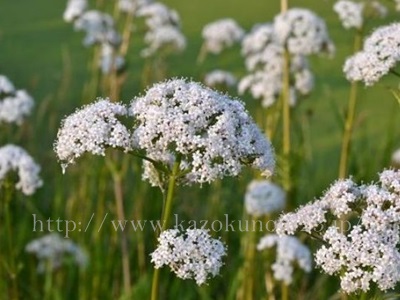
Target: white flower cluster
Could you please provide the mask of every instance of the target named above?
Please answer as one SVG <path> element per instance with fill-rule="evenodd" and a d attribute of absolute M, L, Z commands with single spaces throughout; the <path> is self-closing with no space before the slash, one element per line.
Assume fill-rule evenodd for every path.
<path fill-rule="evenodd" d="M 237 80 L 235 76 L 231 73 L 227 71 L 217 69 L 210 72 L 205 75 L 204 82 L 207 86 L 215 88 L 220 86 L 229 87 L 233 87 L 237 84 Z"/>
<path fill-rule="evenodd" d="M 274 234 L 270 234 L 262 237 L 257 246 L 258 251 L 262 251 L 276 246 L 276 260 L 271 266 L 274 273 L 274 277 L 276 280 L 283 281 L 287 285 L 291 284 L 293 280 L 294 265 L 297 265 L 307 273 L 311 271 L 312 265 L 311 253 L 309 249 L 298 240 L 297 238 L 288 236 L 279 236 Z"/>
<path fill-rule="evenodd" d="M 263 175 L 267 176 L 271 175 L 274 167 L 273 151 L 270 143 L 264 136 L 249 115 L 241 102 L 219 93 L 194 82 L 189 82 L 182 79 L 174 79 L 157 84 L 150 88 L 144 96 L 134 99 L 131 106 L 131 113 L 137 123 L 133 138 L 135 148 L 145 151 L 147 157 L 162 163 L 167 168 L 171 168 L 173 163 L 180 161 L 181 181 L 188 183 L 200 183 L 209 182 L 225 176 L 236 176 L 246 164 L 261 170 Z M 151 183 L 156 184 L 157 180 Z M 145 163 L 145 167 L 150 165 Z"/>
<path fill-rule="evenodd" d="M 377 17 L 384 18 L 387 14 L 387 8 L 383 6 L 383 5 L 376 1 L 360 2 L 356 2 L 348 0 L 340 0 L 335 3 L 334 7 L 334 11 L 338 14 L 339 18 L 342 23 L 343 27 L 347 29 L 353 28 L 357 29 L 361 29 L 364 23 L 364 19 L 367 19 L 371 17 Z"/>
<path fill-rule="evenodd" d="M 147 57 L 152 56 L 161 51 L 168 53 L 178 53 L 183 51 L 186 47 L 186 39 L 180 28 L 180 19 L 178 13 L 159 2 L 155 2 L 141 7 L 137 12 L 137 16 L 145 18 L 148 29 L 144 39 L 147 46 L 147 48 L 143 49 L 141 53 L 142 57 Z"/>
<path fill-rule="evenodd" d="M 43 183 L 40 177 L 39 178 L 40 167 L 33 159 L 23 148 L 10 144 L 9 144 L 0 148 L 0 183 L 2 183 L 10 172 L 15 172 L 18 174 L 19 180 L 16 184 L 16 189 L 20 190 L 26 195 L 32 195 Z"/>
<path fill-rule="evenodd" d="M 0 123 L 15 123 L 21 125 L 25 117 L 30 115 L 34 105 L 34 101 L 32 97 L 24 90 L 16 90 L 14 86 L 10 80 L 4 75 L 0 75 Z"/>
<path fill-rule="evenodd" d="M 249 74 L 242 78 L 238 86 L 238 90 L 239 94 L 243 94 L 248 90 L 254 98 L 261 99 L 263 107 L 269 107 L 275 103 L 279 98 L 283 87 L 284 57 L 284 50 L 283 45 L 279 43 L 272 24 L 267 23 L 255 26 L 250 33 L 245 36 L 242 43 L 242 54 L 245 58 L 245 63 Z M 291 58 L 290 74 L 292 85 L 290 90 L 291 96 L 290 102 L 293 107 L 297 102 L 298 95 L 304 96 L 309 94 L 313 88 L 314 84 L 314 78 L 309 68 L 308 62 L 306 56 L 294 55 Z"/>
<path fill-rule="evenodd" d="M 119 10 L 125 13 L 128 13 L 134 15 L 140 8 L 153 2 L 152 0 L 119 0 L 118 5 Z"/>
<path fill-rule="evenodd" d="M 67 5 L 67 6 L 64 12 L 63 17 L 66 22 L 71 22 L 80 17 L 87 9 L 88 5 L 87 0 L 68 0 Z"/>
<path fill-rule="evenodd" d="M 71 241 L 67 239 L 63 239 L 59 234 L 55 233 L 51 233 L 44 236 L 40 238 L 34 240 L 27 244 L 25 250 L 26 252 L 35 254 L 39 262 L 37 269 L 38 273 L 42 273 L 46 272 L 46 268 L 49 267 L 53 270 L 58 269 L 65 261 L 66 257 L 71 257 L 76 265 L 80 267 L 85 267 L 88 262 L 88 258 L 84 251 L 77 245 Z"/>
<path fill-rule="evenodd" d="M 93 104 L 86 106 L 64 119 L 58 132 L 57 139 L 54 149 L 59 159 L 62 163 L 63 169 L 65 168 L 86 152 L 98 155 L 105 155 L 105 151 L 108 147 L 124 149 L 126 151 L 130 150 L 130 134 L 127 128 L 119 121 L 117 117 L 122 116 L 127 116 L 127 109 L 124 105 L 109 102 L 108 100 L 101 99 Z"/>
<path fill-rule="evenodd" d="M 208 24 L 203 28 L 202 32 L 202 36 L 204 40 L 204 51 L 209 52 L 215 54 L 220 54 L 223 50 L 232 46 L 236 43 L 241 41 L 245 33 L 243 29 L 239 26 L 235 20 L 229 18 L 225 18 Z"/>
<path fill-rule="evenodd" d="M 393 165 L 399 168 L 400 168 L 400 148 L 398 149 L 394 152 L 393 153 L 391 159 Z"/>
<path fill-rule="evenodd" d="M 80 30 L 85 32 L 86 36 L 83 42 L 85 46 L 90 46 L 97 43 L 104 44 L 102 43 L 107 43 L 114 46 L 118 46 L 121 41 L 121 37 L 114 27 L 114 23 L 113 19 L 110 15 L 94 10 L 84 12 L 75 22 L 74 25 L 76 30 Z"/>
<path fill-rule="evenodd" d="M 248 214 L 258 217 L 282 210 L 284 208 L 286 200 L 286 194 L 284 190 L 279 186 L 269 181 L 265 180 L 252 180 L 248 186 L 245 196 L 245 207 Z"/>
<path fill-rule="evenodd" d="M 105 74 L 109 74 L 114 70 L 118 71 L 124 68 L 125 62 L 124 58 L 117 54 L 117 50 L 121 43 L 122 39 L 119 33 L 116 31 L 113 18 L 109 15 L 96 10 L 87 10 L 88 6 L 87 0 L 69 0 L 64 15 L 65 22 L 74 22 L 75 29 L 86 33 L 83 44 L 88 47 L 99 43 L 101 48 L 101 53 L 98 64 L 104 75 Z"/>
<path fill-rule="evenodd" d="M 387 290 L 393 288 L 400 280 L 400 254 L 399 250 L 400 242 L 399 230 L 400 220 L 400 170 L 386 170 L 379 174 L 379 183 L 358 186 L 350 180 L 341 180 L 332 185 L 321 199 L 302 207 L 295 212 L 283 215 L 277 223 L 277 232 L 281 234 L 287 233 L 292 234 L 297 230 L 301 229 L 307 232 L 319 231 L 325 244 L 316 252 L 315 261 L 327 274 L 340 274 L 342 288 L 345 292 L 350 293 L 369 290 L 371 283 L 376 283 L 380 290 Z M 328 224 L 328 219 L 334 219 L 352 213 L 359 218 L 356 225 L 345 232 L 340 232 L 334 224 Z"/>
<path fill-rule="evenodd" d="M 365 40 L 363 50 L 357 53 L 346 60 L 343 69 L 347 79 L 351 81 L 363 81 L 368 86 L 375 84 L 379 79 L 390 72 L 396 65 L 400 58 L 400 23 L 395 23 L 390 25 L 381 27 L 377 29 Z"/>
<path fill-rule="evenodd" d="M 327 31 L 325 22 L 311 11 L 306 9 L 293 8 L 276 16 L 274 22 L 274 30 L 278 40 L 291 54 L 304 55 L 316 54 L 324 52 L 330 53 L 334 53 L 334 46 L 330 39 Z"/>
<path fill-rule="evenodd" d="M 220 240 L 214 239 L 209 235 L 208 231 L 200 229 L 189 229 L 183 233 L 176 229 L 162 231 L 158 239 L 159 244 L 157 248 L 151 255 L 151 260 L 157 269 L 165 265 L 169 266 L 172 271 L 180 278 L 185 279 L 194 279 L 198 285 L 205 283 L 208 278 L 218 275 L 222 264 L 222 257 L 226 255 L 226 249 L 224 245 Z"/>

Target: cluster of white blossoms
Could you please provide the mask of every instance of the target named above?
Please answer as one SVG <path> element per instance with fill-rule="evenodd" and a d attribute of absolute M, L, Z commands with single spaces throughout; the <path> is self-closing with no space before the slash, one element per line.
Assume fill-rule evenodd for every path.
<path fill-rule="evenodd" d="M 306 55 L 317 54 L 325 52 L 330 53 L 334 53 L 334 46 L 328 35 L 325 22 L 311 11 L 306 9 L 292 8 L 287 11 L 282 13 L 275 17 L 273 26 L 277 39 L 291 54 L 300 55 Z"/>
<path fill-rule="evenodd" d="M 88 6 L 87 0 L 68 0 L 67 5 L 67 6 L 64 12 L 63 17 L 66 22 L 71 22 L 78 18 L 87 10 Z"/>
<path fill-rule="evenodd" d="M 312 267 L 312 260 L 311 253 L 308 247 L 301 243 L 297 238 L 289 236 L 279 236 L 272 233 L 261 238 L 257 246 L 257 250 L 262 251 L 276 246 L 276 260 L 271 267 L 274 273 L 274 277 L 276 280 L 283 281 L 287 285 L 291 284 L 293 280 L 293 276 L 294 266 L 298 266 L 307 273 L 311 271 Z"/>
<path fill-rule="evenodd" d="M 122 117 L 127 116 L 127 108 L 120 104 L 110 102 L 107 100 L 102 99 L 90 105 L 86 106 L 64 119 L 58 132 L 54 149 L 59 159 L 62 163 L 63 169 L 82 155 L 87 152 L 97 155 L 105 155 L 105 151 L 107 147 L 116 148 L 120 148 L 126 151 L 130 151 L 130 134 L 127 128 L 120 121 L 117 117 Z"/>
<path fill-rule="evenodd" d="M 363 81 L 368 86 L 375 84 L 378 80 L 391 71 L 397 64 L 400 59 L 400 23 L 396 23 L 386 26 L 380 27 L 373 32 L 364 42 L 363 50 L 357 53 L 346 60 L 343 68 L 347 79 L 351 81 Z"/>
<path fill-rule="evenodd" d="M 16 123 L 17 125 L 21 125 L 25 117 L 30 115 L 34 105 L 34 101 L 32 97 L 24 90 L 16 90 L 14 86 L 10 80 L 4 75 L 0 75 L 0 123 Z"/>
<path fill-rule="evenodd" d="M 72 258 L 75 264 L 81 267 L 85 267 L 88 262 L 88 258 L 84 251 L 77 245 L 70 240 L 62 238 L 59 234 L 55 233 L 51 233 L 30 242 L 26 246 L 25 251 L 29 253 L 35 254 L 39 262 L 37 269 L 37 273 L 42 273 L 46 272 L 48 267 L 52 270 L 58 269 L 68 258 Z"/>
<path fill-rule="evenodd" d="M 202 31 L 202 36 L 204 40 L 203 48 L 205 52 L 209 52 L 215 54 L 221 53 L 224 49 L 228 48 L 241 41 L 245 33 L 243 29 L 239 26 L 235 20 L 229 18 L 225 18 L 205 25 Z"/>
<path fill-rule="evenodd" d="M 339 180 L 331 186 L 322 198 L 300 208 L 296 212 L 283 215 L 278 222 L 276 231 L 280 234 L 292 234 L 298 230 L 319 234 L 324 243 L 317 251 L 315 257 L 316 264 L 325 272 L 329 274 L 339 274 L 341 281 L 341 287 L 345 292 L 350 293 L 369 290 L 371 283 L 375 283 L 381 291 L 393 288 L 400 280 L 400 238 L 399 234 L 400 216 L 400 170 L 386 170 L 379 174 L 379 180 L 378 184 L 362 185 L 358 186 L 351 180 Z M 355 225 L 341 232 L 334 223 L 343 215 L 357 219 Z"/>
<path fill-rule="evenodd" d="M 206 230 L 198 229 L 189 229 L 183 233 L 176 229 L 170 229 L 162 232 L 158 238 L 159 244 L 157 248 L 151 255 L 151 261 L 157 269 L 165 265 L 169 267 L 180 279 L 194 279 L 198 285 L 205 283 L 209 277 L 213 277 L 219 274 L 220 269 L 223 264 L 222 257 L 226 255 L 226 248 L 220 240 L 212 238 Z"/>
<path fill-rule="evenodd" d="M 220 86 L 227 87 L 233 87 L 237 84 L 237 80 L 235 76 L 231 73 L 227 71 L 217 69 L 210 72 L 205 75 L 204 79 L 204 83 L 208 86 L 213 88 L 222 87 Z"/>
<path fill-rule="evenodd" d="M 396 167 L 400 168 L 400 149 L 398 149 L 394 152 L 393 153 L 391 159 L 392 164 Z"/>
<path fill-rule="evenodd" d="M 343 27 L 347 29 L 353 28 L 357 29 L 361 29 L 364 23 L 364 19 L 367 19 L 371 17 L 377 17 L 384 18 L 387 14 L 387 8 L 383 6 L 383 5 L 376 1 L 360 2 L 356 2 L 348 0 L 340 0 L 335 3 L 334 7 L 334 11 L 338 14 L 339 18 L 342 23 Z"/>
<path fill-rule="evenodd" d="M 9 144 L 0 148 L 0 184 L 5 181 L 10 172 L 16 172 L 18 176 L 19 181 L 15 184 L 16 189 L 20 190 L 26 195 L 32 195 L 43 183 L 39 175 L 40 167 L 33 159 L 23 148 L 10 144 Z"/>
<path fill-rule="evenodd" d="M 172 53 L 178 53 L 183 51 L 186 47 L 186 39 L 180 28 L 180 19 L 178 13 L 159 2 L 154 2 L 140 7 L 137 12 L 136 16 L 145 17 L 148 30 L 145 36 L 144 40 L 147 45 L 147 48 L 143 49 L 141 53 L 142 57 L 147 57 L 152 56 L 162 51 L 167 54 Z"/>
<path fill-rule="evenodd" d="M 244 166 L 249 165 L 261 171 L 263 175 L 268 176 L 272 174 L 274 166 L 273 150 L 271 145 L 251 118 L 241 102 L 207 88 L 195 82 L 186 81 L 182 79 L 174 79 L 157 84 L 150 88 L 144 96 L 136 98 L 132 103 L 130 113 L 134 117 L 137 124 L 133 136 L 134 147 L 144 151 L 146 156 L 162 164 L 169 170 L 175 162 L 180 162 L 180 181 L 187 183 L 199 183 L 210 182 L 218 178 L 238 175 Z M 155 186 L 160 178 L 151 181 Z M 151 165 L 145 163 L 145 167 Z"/>
<path fill-rule="evenodd" d="M 122 39 L 120 35 L 116 30 L 113 18 L 108 14 L 95 10 L 88 10 L 88 5 L 87 0 L 69 0 L 65 11 L 64 12 L 64 20 L 68 22 L 74 22 L 74 27 L 76 30 L 83 31 L 86 33 L 83 43 L 86 47 L 99 44 L 101 48 L 101 53 L 98 64 L 103 73 L 107 74 L 114 70 L 121 70 L 125 64 L 124 58 L 117 53 L 117 50 L 121 43 Z"/>
<path fill-rule="evenodd" d="M 282 210 L 284 208 L 286 200 L 286 194 L 284 190 L 279 186 L 269 181 L 265 180 L 254 180 L 247 186 L 247 190 L 245 196 L 245 207 L 248 214 L 254 216 L 258 217 Z"/>
<path fill-rule="evenodd" d="M 119 0 L 118 3 L 118 7 L 120 11 L 130 14 L 135 15 L 140 8 L 153 2 L 152 0 Z"/>
<path fill-rule="evenodd" d="M 239 94 L 243 94 L 247 91 L 251 92 L 252 98 L 261 99 L 263 107 L 270 107 L 279 99 L 283 86 L 284 64 L 284 47 L 278 40 L 273 25 L 269 23 L 254 26 L 251 32 L 244 37 L 242 44 L 242 54 L 245 59 L 245 64 L 249 74 L 243 77 L 239 83 L 238 88 Z M 311 92 L 314 86 L 314 78 L 309 66 L 307 58 L 301 55 L 291 55 L 290 73 L 292 85 L 290 89 L 290 103 L 293 107 L 297 102 L 298 96 L 306 96 Z"/>

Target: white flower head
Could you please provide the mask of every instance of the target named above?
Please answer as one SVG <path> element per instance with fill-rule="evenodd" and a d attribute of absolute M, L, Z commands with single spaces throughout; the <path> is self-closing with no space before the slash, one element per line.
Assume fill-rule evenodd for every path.
<path fill-rule="evenodd" d="M 217 69 L 210 72 L 205 75 L 204 81 L 207 86 L 214 88 L 219 87 L 217 86 L 233 87 L 236 85 L 237 81 L 236 77 L 231 73 L 227 71 Z"/>
<path fill-rule="evenodd" d="M 238 175 L 244 166 L 249 165 L 262 171 L 265 176 L 272 175 L 274 164 L 273 151 L 270 143 L 264 136 L 246 111 L 242 102 L 216 92 L 197 83 L 179 79 L 175 79 L 156 84 L 150 88 L 144 96 L 134 99 L 131 106 L 131 113 L 137 123 L 133 136 L 133 143 L 135 147 L 145 152 L 146 156 L 163 164 L 170 169 L 174 163 L 180 161 L 181 180 L 186 183 L 199 183 L 210 182 L 218 178 Z"/>
<path fill-rule="evenodd" d="M 385 75 L 389 73 L 391 69 L 395 67 L 400 58 L 400 23 L 395 23 L 390 25 L 380 27 L 377 29 L 365 40 L 363 50 L 357 53 L 346 60 L 344 67 L 344 71 L 348 80 L 353 81 L 363 81 L 367 86 L 371 86 L 381 79 Z"/>
<path fill-rule="evenodd" d="M 151 261 L 157 269 L 165 265 L 169 267 L 180 279 L 194 279 L 198 285 L 205 283 L 210 277 L 214 277 L 219 274 L 222 264 L 223 266 L 222 257 L 226 255 L 226 247 L 220 240 L 212 238 L 206 230 L 198 229 L 189 229 L 183 233 L 176 229 L 170 229 L 162 232 L 158 239 L 159 244 L 157 248 L 151 255 Z"/>
<path fill-rule="evenodd" d="M 147 5 L 142 6 L 137 12 L 137 17 L 143 17 L 146 19 L 146 23 L 147 27 L 151 30 L 156 30 L 161 27 L 169 25 L 172 26 L 179 27 L 180 23 L 180 17 L 176 11 L 169 8 L 165 5 L 159 2 L 154 2 L 156 3 L 151 3 Z"/>
<path fill-rule="evenodd" d="M 67 6 L 64 12 L 63 17 L 66 22 L 71 22 L 76 19 L 80 17 L 86 10 L 88 6 L 87 0 L 68 0 L 67 5 Z"/>
<path fill-rule="evenodd" d="M 248 185 L 245 197 L 245 207 L 248 214 L 259 217 L 263 215 L 267 215 L 274 212 L 282 210 L 284 208 L 286 200 L 286 195 L 284 190 L 279 186 L 269 181 L 265 180 L 254 180 Z"/>
<path fill-rule="evenodd" d="M 0 97 L 5 94 L 11 94 L 15 92 L 15 88 L 13 84 L 6 76 L 2 75 L 0 75 Z"/>
<path fill-rule="evenodd" d="M 153 56 L 160 52 L 168 53 L 181 53 L 186 47 L 186 39 L 179 28 L 175 26 L 169 25 L 165 25 L 148 31 L 145 35 L 144 40 L 148 47 L 141 51 L 141 56 L 146 57 Z"/>
<path fill-rule="evenodd" d="M 220 54 L 223 50 L 232 46 L 236 43 L 241 41 L 244 35 L 244 30 L 239 26 L 235 20 L 229 18 L 225 18 L 208 24 L 203 28 L 202 32 L 202 36 L 204 40 L 204 46 L 206 51 L 215 54 Z"/>
<path fill-rule="evenodd" d="M 327 31 L 325 22 L 311 11 L 306 9 L 293 8 L 276 16 L 274 22 L 274 28 L 278 41 L 287 48 L 290 53 L 298 55 L 303 55 L 318 54 L 324 52 L 332 53 L 334 49 L 333 43 L 330 39 Z"/>
<path fill-rule="evenodd" d="M 123 57 L 117 54 L 114 48 L 110 45 L 104 42 L 101 46 L 101 52 L 99 64 L 101 70 L 103 74 L 109 74 L 114 70 L 119 71 L 123 69 L 125 65 L 125 61 Z"/>
<path fill-rule="evenodd" d="M 116 148 L 120 148 L 126 151 L 131 150 L 130 141 L 130 134 L 128 130 L 117 117 L 122 117 L 127 116 L 127 109 L 124 105 L 110 102 L 104 99 L 100 99 L 96 102 L 86 106 L 67 117 L 63 120 L 57 135 L 57 139 L 54 145 L 54 150 L 59 160 L 62 162 L 63 168 L 75 162 L 75 160 L 87 152 L 96 155 L 105 155 L 105 151 L 107 147 Z"/>
<path fill-rule="evenodd" d="M 360 3 L 347 0 L 341 0 L 336 2 L 334 6 L 334 10 L 338 15 L 342 23 L 343 27 L 347 29 L 352 28 L 360 29 L 363 24 L 363 15 L 364 3 Z"/>
<path fill-rule="evenodd" d="M 16 123 L 17 125 L 21 125 L 26 117 L 30 115 L 32 110 L 34 106 L 34 101 L 32 97 L 24 90 L 18 90 L 13 93 L 9 95 L 2 99 L 0 98 L 0 123 Z"/>
<path fill-rule="evenodd" d="M 294 266 L 297 265 L 303 270 L 308 273 L 312 270 L 312 259 L 310 250 L 297 239 L 297 238 L 289 236 L 279 236 L 274 234 L 270 234 L 262 237 L 257 246 L 258 251 L 262 251 L 276 246 L 276 261 L 271 266 L 274 273 L 274 278 L 284 282 L 288 285 L 292 283 L 293 277 Z"/>
<path fill-rule="evenodd" d="M 0 183 L 2 183 L 10 172 L 15 172 L 18 174 L 19 180 L 15 185 L 16 189 L 20 190 L 26 195 L 32 195 L 43 183 L 40 177 L 39 178 L 40 167 L 33 159 L 23 148 L 10 144 L 9 144 L 0 148 Z"/>
<path fill-rule="evenodd" d="M 119 10 L 125 13 L 135 14 L 140 8 L 146 5 L 148 5 L 152 3 L 152 0 L 119 0 L 118 2 L 118 6 Z"/>
<path fill-rule="evenodd" d="M 379 183 L 358 186 L 350 180 L 339 180 L 326 192 L 322 198 L 301 208 L 294 213 L 283 215 L 278 222 L 276 232 L 292 234 L 297 230 L 302 229 L 309 233 L 313 232 L 320 235 L 325 244 L 317 250 L 315 257 L 316 264 L 325 272 L 331 275 L 340 274 L 341 286 L 346 293 L 365 292 L 369 290 L 371 283 L 377 284 L 378 288 L 383 291 L 394 288 L 400 280 L 400 254 L 399 250 L 400 242 L 399 228 L 400 222 L 400 170 L 385 170 L 379 174 Z M 342 231 L 337 228 L 336 223 L 342 215 L 351 212 L 357 219 L 355 225 Z M 334 221 L 328 222 L 328 218 Z"/>
<path fill-rule="evenodd" d="M 84 31 L 86 34 L 83 43 L 86 46 L 90 46 L 97 43 L 107 43 L 114 46 L 118 46 L 121 41 L 121 37 L 114 27 L 114 22 L 113 18 L 109 15 L 95 10 L 87 11 L 75 21 L 74 25 L 76 30 Z"/>
<path fill-rule="evenodd" d="M 34 254 L 37 258 L 39 262 L 37 269 L 38 273 L 44 273 L 46 270 L 46 266 L 50 266 L 51 270 L 54 270 L 60 268 L 67 257 L 71 257 L 76 265 L 80 267 L 86 267 L 88 262 L 88 258 L 85 252 L 76 244 L 71 241 L 72 240 L 62 238 L 59 234 L 55 233 L 51 233 L 44 236 L 40 238 L 34 240 L 27 244 L 25 250 L 26 252 Z"/>

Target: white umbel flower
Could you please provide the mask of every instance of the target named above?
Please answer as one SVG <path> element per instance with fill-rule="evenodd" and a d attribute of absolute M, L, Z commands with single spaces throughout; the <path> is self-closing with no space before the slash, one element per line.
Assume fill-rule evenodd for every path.
<path fill-rule="evenodd" d="M 8 94 L 5 98 L 1 99 L 1 94 L 0 97 L 0 123 L 16 123 L 17 125 L 21 125 L 26 117 L 30 115 L 32 110 L 34 106 L 34 101 L 32 97 L 24 90 L 18 90 L 13 93 Z"/>
<path fill-rule="evenodd" d="M 389 73 L 397 64 L 400 59 L 400 23 L 395 23 L 390 25 L 381 27 L 377 29 L 365 40 L 363 50 L 355 54 L 346 60 L 344 67 L 344 72 L 348 80 L 353 81 L 363 81 L 367 86 L 371 86 L 381 79 L 385 75 Z"/>
<path fill-rule="evenodd" d="M 274 27 L 277 38 L 280 43 L 286 47 L 291 54 L 302 55 L 318 54 L 324 52 L 332 53 L 334 51 L 334 47 L 329 37 L 325 22 L 311 11 L 306 9 L 293 8 L 276 16 L 274 22 Z"/>
<path fill-rule="evenodd" d="M 34 254 L 37 258 L 39 262 L 37 269 L 38 273 L 42 273 L 46 272 L 46 268 L 50 266 L 50 270 L 54 270 L 60 268 L 67 257 L 71 257 L 76 265 L 80 267 L 85 267 L 88 262 L 88 258 L 85 252 L 76 244 L 71 241 L 72 240 L 62 238 L 59 234 L 55 233 L 51 233 L 30 242 L 26 245 L 25 250 L 26 252 Z"/>
<path fill-rule="evenodd" d="M 125 61 L 123 57 L 117 54 L 114 48 L 110 45 L 106 43 L 101 45 L 101 52 L 99 64 L 101 70 L 103 74 L 109 74 L 113 71 L 120 71 L 125 65 Z"/>
<path fill-rule="evenodd" d="M 2 97 L 2 94 L 11 94 L 15 92 L 15 88 L 13 84 L 6 76 L 2 75 L 0 75 L 0 97 Z"/>
<path fill-rule="evenodd" d="M 335 3 L 334 7 L 334 11 L 338 14 L 339 18 L 342 23 L 343 27 L 347 29 L 353 28 L 360 29 L 363 25 L 363 15 L 364 3 L 359 3 L 347 0 L 340 0 Z"/>
<path fill-rule="evenodd" d="M 15 172 L 18 174 L 19 180 L 16 184 L 16 189 L 20 190 L 26 195 L 32 195 L 43 183 L 40 177 L 39 178 L 40 167 L 33 159 L 23 148 L 10 144 L 9 144 L 0 148 L 0 183 L 2 183 L 10 172 Z"/>
<path fill-rule="evenodd" d="M 63 17 L 66 22 L 71 22 L 76 19 L 80 17 L 86 10 L 88 6 L 87 0 L 68 0 L 67 5 L 67 6 L 64 12 Z"/>
<path fill-rule="evenodd" d="M 279 236 L 272 233 L 261 238 L 257 246 L 257 250 L 262 251 L 276 246 L 276 260 L 271 266 L 274 273 L 274 277 L 276 280 L 283 281 L 287 285 L 291 284 L 293 280 L 293 276 L 294 266 L 299 266 L 303 270 L 308 273 L 312 270 L 312 261 L 310 249 L 302 244 L 297 238 L 288 236 Z"/>
<path fill-rule="evenodd" d="M 171 168 L 178 158 L 181 162 L 181 172 L 185 175 L 180 179 L 187 183 L 199 183 L 210 182 L 218 178 L 238 175 L 244 166 L 249 165 L 260 170 L 266 176 L 272 175 L 274 165 L 273 151 L 270 143 L 264 136 L 246 111 L 242 102 L 216 92 L 197 83 L 179 79 L 174 79 L 157 84 L 150 88 L 144 96 L 134 99 L 131 106 L 131 113 L 137 122 L 137 126 L 134 132 L 134 146 L 145 152 L 146 156 Z"/>
<path fill-rule="evenodd" d="M 228 48 L 234 45 L 235 43 L 240 42 L 244 35 L 244 30 L 239 26 L 235 20 L 229 18 L 225 18 L 208 24 L 203 28 L 202 32 L 202 36 L 204 40 L 204 46 L 205 51 L 210 53 L 217 54 L 221 53 L 224 49 Z"/>
<path fill-rule="evenodd" d="M 148 47 L 141 51 L 141 57 L 147 57 L 152 56 L 162 51 L 165 53 L 181 53 L 186 47 L 186 39 L 179 28 L 175 26 L 169 25 L 165 25 L 146 32 L 144 40 Z"/>
<path fill-rule="evenodd" d="M 67 117 L 63 120 L 57 135 L 57 139 L 55 143 L 54 148 L 58 158 L 62 163 L 63 169 L 87 152 L 96 155 L 100 155 L 104 156 L 106 148 L 120 148 L 126 151 L 130 150 L 130 134 L 128 130 L 117 118 L 127 116 L 127 108 L 120 104 L 113 103 L 105 99 L 101 99 L 96 102 L 86 106 Z"/>
<path fill-rule="evenodd" d="M 315 257 L 316 264 L 325 272 L 329 274 L 340 274 L 341 286 L 346 293 L 365 292 L 369 290 L 372 283 L 377 284 L 378 288 L 384 291 L 395 287 L 400 280 L 400 237 L 399 233 L 400 217 L 400 170 L 386 170 L 379 174 L 379 183 L 358 186 L 350 180 L 341 180 L 332 185 L 322 198 L 297 210 L 296 212 L 283 215 L 277 223 L 277 232 L 281 234 L 291 234 L 300 229 L 307 232 L 321 235 L 324 245 L 317 250 Z M 341 232 L 337 228 L 336 223 L 341 216 L 350 213 L 357 218 L 356 225 Z M 333 221 L 328 223 L 328 219 Z"/>
<path fill-rule="evenodd" d="M 118 2 L 118 6 L 119 10 L 125 13 L 134 14 L 142 7 L 151 3 L 152 3 L 152 0 L 119 0 Z"/>
<path fill-rule="evenodd" d="M 85 12 L 82 16 L 75 21 L 74 25 L 76 30 L 84 31 L 86 34 L 83 43 L 86 46 L 90 46 L 97 43 L 107 43 L 114 46 L 118 46 L 121 41 L 121 37 L 114 27 L 114 22 L 113 18 L 109 15 L 95 10 L 91 10 Z"/>
<path fill-rule="evenodd" d="M 146 19 L 146 23 L 147 27 L 151 30 L 155 30 L 161 27 L 168 25 L 179 27 L 180 21 L 180 17 L 176 11 L 169 8 L 165 5 L 159 2 L 155 2 L 144 6 L 140 8 L 137 12 L 137 17 L 143 17 Z"/>
<path fill-rule="evenodd" d="M 223 264 L 222 257 L 226 255 L 226 249 L 224 245 L 220 240 L 212 238 L 206 230 L 198 229 L 189 229 L 183 233 L 175 229 L 162 231 L 158 239 L 159 244 L 157 248 L 151 255 L 151 261 L 157 269 L 165 265 L 169 267 L 180 279 L 194 279 L 198 285 L 204 284 L 210 277 L 214 277 L 219 274 L 220 269 Z"/>
<path fill-rule="evenodd" d="M 254 180 L 248 185 L 245 197 L 245 207 L 248 214 L 258 217 L 282 210 L 285 206 L 286 196 L 285 191 L 279 186 L 269 181 L 265 180 Z"/>
<path fill-rule="evenodd" d="M 221 70 L 213 70 L 205 75 L 204 82 L 207 86 L 214 88 L 219 87 L 217 86 L 233 87 L 236 85 L 237 81 L 236 77 L 231 73 L 227 71 Z"/>

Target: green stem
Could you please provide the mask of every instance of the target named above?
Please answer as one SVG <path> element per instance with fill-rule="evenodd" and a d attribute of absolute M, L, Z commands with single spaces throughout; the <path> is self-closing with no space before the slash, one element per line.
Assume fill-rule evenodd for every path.
<path fill-rule="evenodd" d="M 180 158 L 177 158 L 174 164 L 172 169 L 172 173 L 170 174 L 167 193 L 166 199 L 164 201 L 162 216 L 161 220 L 163 221 L 162 226 L 161 233 L 168 228 L 168 224 L 170 217 L 170 211 L 171 213 L 173 199 L 176 180 L 179 174 Z M 151 300 L 158 300 L 159 275 L 160 269 L 155 269 L 153 274 L 152 285 L 151 296 Z"/>
<path fill-rule="evenodd" d="M 291 178 L 290 155 L 291 149 L 290 126 L 290 55 L 287 49 L 285 49 L 284 58 L 283 79 L 282 102 L 283 128 L 283 156 L 284 162 L 282 167 L 283 175 L 283 186 L 286 191 L 290 191 L 291 187 Z"/>
<path fill-rule="evenodd" d="M 247 236 L 248 242 L 246 245 L 245 260 L 245 271 L 244 273 L 248 275 L 245 277 L 244 298 L 244 299 L 248 300 L 252 300 L 253 299 L 254 289 L 254 265 L 255 251 L 255 247 L 256 231 L 254 230 L 250 230 L 250 232 L 247 232 Z M 253 218 L 251 216 L 250 220 L 251 222 L 254 220 L 256 224 L 257 218 Z"/>
<path fill-rule="evenodd" d="M 283 282 L 281 284 L 281 299 L 283 300 L 287 300 L 289 299 L 288 286 L 288 285 Z"/>
<path fill-rule="evenodd" d="M 288 9 L 288 0 L 281 0 L 281 13 L 283 13 L 287 11 Z"/>
<path fill-rule="evenodd" d="M 348 109 L 343 134 L 341 152 L 339 170 L 339 178 L 343 178 L 347 177 L 348 173 L 348 164 L 350 148 L 355 116 L 357 98 L 358 84 L 357 82 L 352 82 L 350 92 L 348 105 Z M 358 51 L 361 47 L 362 41 L 362 31 L 358 31 L 355 36 L 354 43 L 354 53 Z"/>

